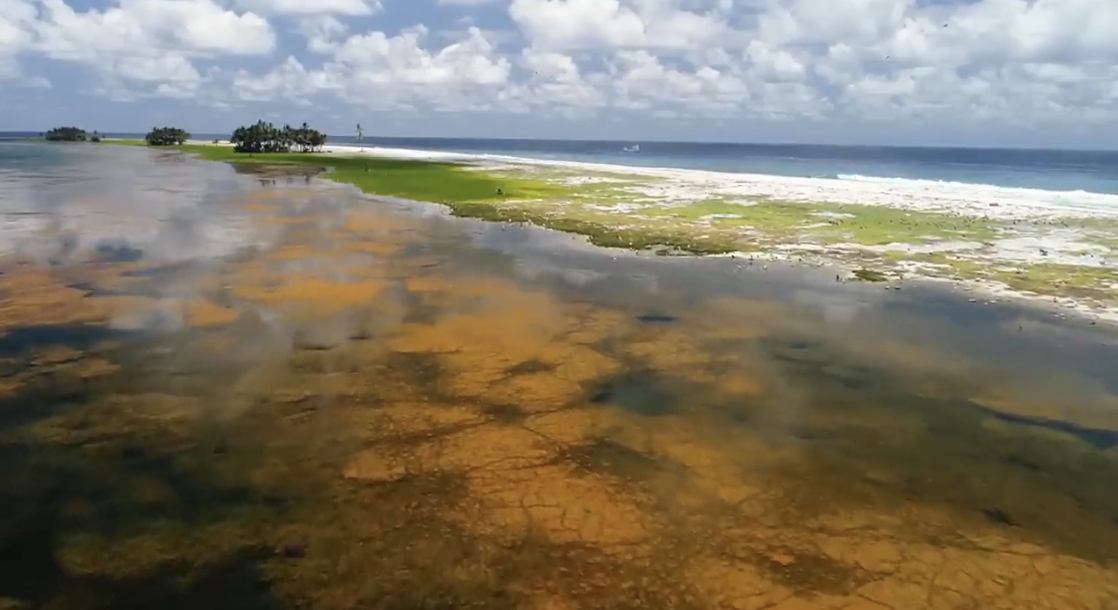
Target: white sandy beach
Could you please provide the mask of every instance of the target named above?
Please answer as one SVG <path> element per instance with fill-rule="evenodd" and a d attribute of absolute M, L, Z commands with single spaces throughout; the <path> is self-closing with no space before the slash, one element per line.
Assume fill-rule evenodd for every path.
<path fill-rule="evenodd" d="M 888 179 L 853 176 L 842 179 L 810 178 L 683 169 L 537 159 L 496 155 L 343 145 L 329 145 L 323 148 L 326 152 L 418 160 L 466 162 L 491 166 L 513 165 L 547 167 L 653 178 L 654 182 L 641 189 L 649 195 L 676 201 L 701 200 L 720 195 L 754 198 L 765 197 L 785 201 L 822 202 L 841 204 L 883 205 L 907 209 L 1009 220 L 1056 220 L 1069 217 L 1118 219 L 1118 195 L 1081 192 L 1063 192 L 932 181 Z"/>
<path fill-rule="evenodd" d="M 887 264 L 902 277 L 950 281 L 955 289 L 975 292 L 978 303 L 1021 297 L 1049 306 L 1055 315 L 1077 312 L 1098 320 L 1118 322 L 1118 308 L 1112 303 L 1071 296 L 1056 296 L 1015 289 L 999 281 L 987 279 L 960 280 L 953 267 L 919 262 L 920 254 L 944 254 L 986 271 L 1021 273 L 1034 266 L 1100 271 L 1118 270 L 1118 252 L 1091 240 L 1089 233 L 1109 235 L 1110 223 L 1118 221 L 1118 195 L 1081 192 L 1062 192 L 972 184 L 849 176 L 834 179 L 795 177 L 526 158 L 496 155 L 331 144 L 324 149 L 331 153 L 405 159 L 469 163 L 481 169 L 516 170 L 549 169 L 584 175 L 563 178 L 564 184 L 588 184 L 620 176 L 634 182 L 624 189 L 635 197 L 679 206 L 717 198 L 744 202 L 767 199 L 779 201 L 886 207 L 975 219 L 997 227 L 997 237 L 982 241 L 934 240 L 922 244 L 898 243 L 879 245 L 840 243 L 821 246 L 802 240 L 738 254 L 771 260 L 802 261 L 850 268 L 847 261 L 863 261 L 863 255 L 893 256 Z M 611 211 L 622 214 L 639 214 L 644 204 L 612 203 Z M 1118 290 L 1118 283 L 1101 279 L 1095 287 L 1110 294 Z M 1101 229 L 1084 230 L 1085 224 L 1100 223 Z"/>

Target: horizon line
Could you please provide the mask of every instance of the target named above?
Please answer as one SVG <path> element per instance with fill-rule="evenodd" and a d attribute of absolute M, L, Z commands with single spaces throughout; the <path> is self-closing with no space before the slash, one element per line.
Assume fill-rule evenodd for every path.
<path fill-rule="evenodd" d="M 1118 153 L 1118 148 L 1074 148 L 985 145 L 923 144 L 892 144 L 796 142 L 750 141 L 627 139 L 533 137 L 519 136 L 497 137 L 437 136 L 366 135 L 362 140 L 451 140 L 541 142 L 577 142 L 623 144 L 679 144 L 725 146 L 767 146 L 776 147 L 797 146 L 821 148 L 872 148 L 895 149 L 965 150 L 1014 151 L 1091 152 Z M 0 130 L 0 138 L 7 136 L 22 136 L 27 134 L 42 135 L 48 130 Z M 136 136 L 142 138 L 146 131 L 109 131 L 95 130 L 107 137 Z M 210 136 L 227 135 L 222 132 L 191 132 L 193 136 Z M 357 138 L 351 134 L 327 134 L 327 138 Z"/>

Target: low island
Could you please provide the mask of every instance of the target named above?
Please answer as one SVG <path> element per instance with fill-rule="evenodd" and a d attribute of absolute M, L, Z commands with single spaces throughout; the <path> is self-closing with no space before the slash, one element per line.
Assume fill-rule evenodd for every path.
<path fill-rule="evenodd" d="M 53 128 L 42 134 L 42 139 L 48 142 L 86 142 L 99 143 L 103 141 L 103 136 L 96 130 L 90 133 L 81 128 L 72 126 L 60 127 Z"/>
<path fill-rule="evenodd" d="M 1027 199 L 975 198 L 944 188 L 919 192 L 894 185 L 856 184 L 835 180 L 513 158 L 485 157 L 327 144 L 325 135 L 307 126 L 281 128 L 263 121 L 236 129 L 228 140 L 208 143 L 189 140 L 189 135 L 162 145 L 208 160 L 263 166 L 305 165 L 325 178 L 355 186 L 366 193 L 443 204 L 456 215 L 494 221 L 523 222 L 587 236 L 593 244 L 668 254 L 730 255 L 745 259 L 790 261 L 796 264 L 831 265 L 848 270 L 838 278 L 881 283 L 899 288 L 898 279 L 923 278 L 954 281 L 984 301 L 1004 296 L 1041 297 L 1062 306 L 1118 321 L 1118 209 L 1101 205 L 1061 206 Z M 116 144 L 145 145 L 144 141 L 115 140 Z"/>

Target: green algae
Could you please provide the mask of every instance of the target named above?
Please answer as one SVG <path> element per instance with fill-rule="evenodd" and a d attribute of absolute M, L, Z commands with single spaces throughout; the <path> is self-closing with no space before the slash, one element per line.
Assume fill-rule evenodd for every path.
<path fill-rule="evenodd" d="M 450 205 L 453 215 L 499 222 L 523 222 L 547 227 L 556 230 L 584 235 L 595 245 L 639 250 L 663 248 L 696 254 L 716 254 L 736 251 L 736 241 L 728 237 L 697 235 L 681 230 L 618 226 L 609 224 L 610 216 L 605 214 L 593 215 L 584 214 L 579 217 L 568 214 L 554 215 L 543 209 L 535 209 L 518 206 L 503 206 L 480 203 L 469 202 Z"/>
<path fill-rule="evenodd" d="M 326 169 L 324 176 L 334 181 L 352 185 L 367 193 L 438 203 L 527 200 L 559 197 L 570 193 L 569 189 L 542 181 L 521 178 L 499 177 L 472 170 L 462 164 L 356 156 L 335 155 L 323 153 L 273 153 L 257 155 L 238 153 L 228 146 L 202 145 L 185 145 L 174 148 L 192 154 L 204 160 L 270 165 L 283 164 L 316 165 Z"/>
<path fill-rule="evenodd" d="M 1087 233 L 1082 236 L 1082 241 L 1087 243 L 1105 247 L 1113 252 L 1118 253 L 1118 231 L 1115 233 L 1105 233 L 1101 234 L 1093 233 Z"/>
<path fill-rule="evenodd" d="M 692 222 L 707 220 L 715 227 L 727 229 L 749 228 L 763 230 L 774 230 L 785 231 L 801 227 L 813 221 L 812 214 L 816 212 L 815 205 L 766 200 L 739 202 L 724 199 L 712 199 L 696 203 L 679 206 L 654 208 L 642 210 L 641 214 L 656 217 L 665 217 Z"/>
<path fill-rule="evenodd" d="M 998 265 L 991 262 L 942 253 L 916 255 L 911 259 L 930 266 L 950 268 L 950 276 L 961 281 L 991 281 L 999 283 L 1015 291 L 1047 296 L 1057 296 L 1086 298 L 1103 303 L 1118 303 L 1118 270 L 1105 267 L 1051 263 L 1043 263 L 1008 265 Z"/>
<path fill-rule="evenodd" d="M 1016 270 L 994 269 L 989 272 L 989 278 L 1002 282 L 1015 289 L 1043 294 L 1052 294 L 1072 292 L 1081 294 L 1085 296 L 1118 297 L 1118 271 L 1110 268 L 1075 265 L 1043 263 L 1024 266 Z"/>
<path fill-rule="evenodd" d="M 888 280 L 888 278 L 883 272 L 876 270 L 862 268 L 854 271 L 852 273 L 855 278 L 861 281 L 868 282 L 884 282 Z"/>
<path fill-rule="evenodd" d="M 997 231 L 993 223 L 979 219 L 952 216 L 947 214 L 906 210 L 882 206 L 854 205 L 820 206 L 828 208 L 830 212 L 849 215 L 849 217 L 830 220 L 827 227 L 815 231 L 826 243 L 849 242 L 871 246 L 895 243 L 926 244 L 948 240 L 957 241 L 987 241 L 997 237 Z"/>
<path fill-rule="evenodd" d="M 821 244 L 850 243 L 873 246 L 901 243 L 918 245 L 947 240 L 960 241 L 988 241 L 998 236 L 998 227 L 995 222 L 940 213 L 906 210 L 882 206 L 782 201 L 764 198 L 742 201 L 719 198 L 691 204 L 640 210 L 640 214 L 653 217 L 666 217 L 680 221 L 693 222 L 707 221 L 714 227 L 726 229 L 746 229 L 783 234 L 792 232 Z"/>

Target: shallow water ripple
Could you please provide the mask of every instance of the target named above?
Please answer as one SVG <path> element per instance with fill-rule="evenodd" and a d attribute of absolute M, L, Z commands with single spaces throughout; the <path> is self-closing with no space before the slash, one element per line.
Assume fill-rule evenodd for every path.
<path fill-rule="evenodd" d="M 273 176 L 266 185 L 219 166 L 136 153 L 111 199 L 77 190 L 55 200 L 20 201 L 54 219 L 142 209 L 153 227 L 48 224 L 34 236 L 79 244 L 44 258 L 16 249 L 0 260 L 0 499 L 0 608 L 286 608 L 777 609 L 1118 608 L 1118 403 L 1114 337 L 1010 307 L 974 311 L 956 297 L 929 289 L 894 293 L 799 269 L 743 270 L 733 260 L 670 260 L 603 252 L 554 233 L 447 218 L 421 205 L 374 201 L 326 183 Z M 147 198 L 152 183 L 173 184 L 176 176 L 194 185 Z"/>

